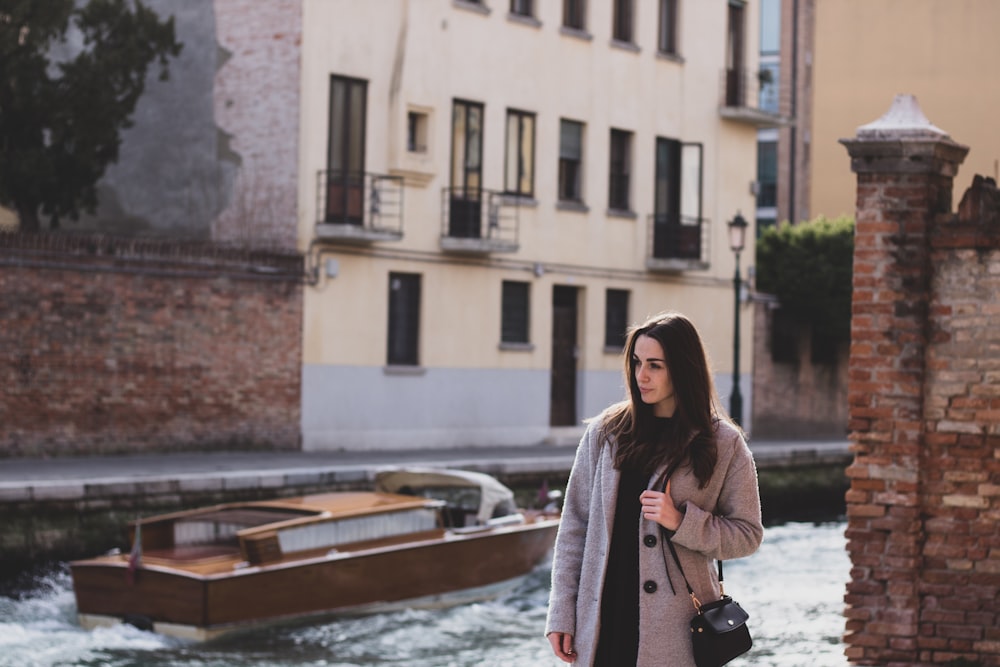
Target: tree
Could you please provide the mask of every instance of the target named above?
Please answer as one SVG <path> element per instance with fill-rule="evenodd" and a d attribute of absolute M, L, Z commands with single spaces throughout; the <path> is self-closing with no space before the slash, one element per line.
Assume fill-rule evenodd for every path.
<path fill-rule="evenodd" d="M 131 126 L 131 117 L 144 88 L 148 67 L 157 60 L 162 81 L 168 77 L 168 58 L 178 56 L 182 46 L 175 39 L 173 18 L 163 21 L 139 0 L 45 0 L 4 0 L 0 6 L 0 205 L 15 209 L 23 231 L 39 231 L 41 214 L 49 217 L 52 228 L 58 228 L 61 218 L 78 219 L 81 212 L 94 213 L 97 204 L 96 185 L 108 166 L 118 159 L 121 131 Z"/>
<path fill-rule="evenodd" d="M 828 334 L 835 340 L 849 340 L 850 332 L 854 238 L 854 220 L 848 216 L 831 220 L 821 217 L 811 221 L 792 225 L 787 223 L 765 230 L 757 244 L 757 266 L 756 283 L 758 290 L 776 295 L 782 308 L 796 320 Z"/>

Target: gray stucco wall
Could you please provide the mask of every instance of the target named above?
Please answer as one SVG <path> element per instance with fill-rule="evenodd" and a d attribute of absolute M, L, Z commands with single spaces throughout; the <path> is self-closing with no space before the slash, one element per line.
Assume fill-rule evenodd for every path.
<path fill-rule="evenodd" d="M 134 114 L 134 125 L 123 132 L 119 161 L 110 167 L 98 186 L 99 207 L 95 215 L 83 219 L 76 228 L 126 235 L 149 235 L 212 240 L 255 247 L 291 249 L 296 246 L 298 122 L 301 37 L 301 6 L 297 0 L 273 0 L 255 4 L 252 12 L 243 0 L 147 0 L 147 4 L 163 17 L 173 16 L 177 38 L 184 46 L 180 55 L 169 63 L 169 80 L 159 81 L 159 66 L 150 67 L 144 92 Z"/>
<path fill-rule="evenodd" d="M 550 373 L 546 370 L 462 369 L 427 368 L 416 374 L 396 374 L 381 367 L 305 365 L 302 372 L 302 441 L 304 450 L 403 450 L 425 448 L 534 445 L 552 439 L 558 430 L 561 440 L 570 429 L 552 429 L 549 425 Z M 616 371 L 580 372 L 578 388 L 578 418 L 581 423 L 624 397 L 621 373 Z M 728 405 L 728 392 L 722 397 L 723 405 Z M 749 388 L 749 376 L 744 383 Z"/>
<path fill-rule="evenodd" d="M 169 80 L 159 81 L 159 65 L 152 66 L 148 74 L 145 91 L 136 108 L 133 126 L 123 132 L 119 161 L 109 167 L 98 188 L 100 204 L 96 215 L 81 220 L 81 226 L 110 233 L 145 234 L 206 239 L 210 238 L 212 222 L 224 207 L 237 165 L 235 157 L 227 153 L 214 119 L 213 90 L 219 55 L 213 2 L 205 1 L 179 3 L 173 0 L 147 0 L 147 4 L 163 17 L 174 16 L 177 39 L 184 45 L 181 54 L 169 62 Z"/>
<path fill-rule="evenodd" d="M 324 366 L 306 364 L 303 369 L 303 393 L 302 430 L 304 450 L 356 449 L 388 450 L 442 447 L 535 444 L 549 436 L 548 372 L 497 370 L 428 368 L 418 375 L 394 374 L 380 367 Z"/>

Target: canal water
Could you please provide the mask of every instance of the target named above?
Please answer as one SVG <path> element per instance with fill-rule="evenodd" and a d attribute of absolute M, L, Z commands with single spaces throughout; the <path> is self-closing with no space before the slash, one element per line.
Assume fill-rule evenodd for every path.
<path fill-rule="evenodd" d="M 229 667 L 249 665 L 260 667 L 347 667 L 377 665 L 416 667 L 524 667 L 564 665 L 553 656 L 542 634 L 547 604 L 549 565 L 538 567 L 520 586 L 498 600 L 440 610 L 416 610 L 268 629 L 200 645 L 169 639 L 125 626 L 87 632 L 78 627 L 68 570 L 61 568 L 38 578 L 24 590 L 0 596 L 0 667 Z M 767 528 L 762 548 L 750 558 L 726 562 L 727 591 L 752 614 L 749 624 L 756 644 L 750 653 L 730 664 L 734 667 L 844 667 L 847 663 L 843 655 L 843 597 L 850 566 L 845 550 L 844 522 L 788 523 Z"/>

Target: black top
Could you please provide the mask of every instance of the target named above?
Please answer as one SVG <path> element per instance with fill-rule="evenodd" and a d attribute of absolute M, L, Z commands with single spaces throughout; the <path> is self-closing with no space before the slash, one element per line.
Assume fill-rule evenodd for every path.
<path fill-rule="evenodd" d="M 594 667 L 620 667 L 636 664 L 639 638 L 639 537 L 637 533 L 641 511 L 640 494 L 647 488 L 651 472 L 635 469 L 622 469 L 620 476 L 607 569 L 601 603 L 601 624 Z M 651 425 L 656 439 L 662 441 L 672 421 L 668 418 L 655 418 L 655 423 Z"/>

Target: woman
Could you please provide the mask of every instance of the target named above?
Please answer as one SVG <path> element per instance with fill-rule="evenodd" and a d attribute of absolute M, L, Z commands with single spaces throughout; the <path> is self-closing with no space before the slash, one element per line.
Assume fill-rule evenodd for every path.
<path fill-rule="evenodd" d="M 580 443 L 569 478 L 553 558 L 552 583 L 546 633 L 556 655 L 564 661 L 601 667 L 614 666 L 694 667 L 689 624 L 695 612 L 681 573 L 662 540 L 672 539 L 685 573 L 699 600 L 709 602 L 720 596 L 714 560 L 748 556 L 757 549 L 763 537 L 755 463 L 740 431 L 717 406 L 705 352 L 696 328 L 684 315 L 669 313 L 655 317 L 629 333 L 625 353 L 627 400 L 612 406 L 590 423 Z M 666 483 L 661 477 L 672 471 Z"/>

